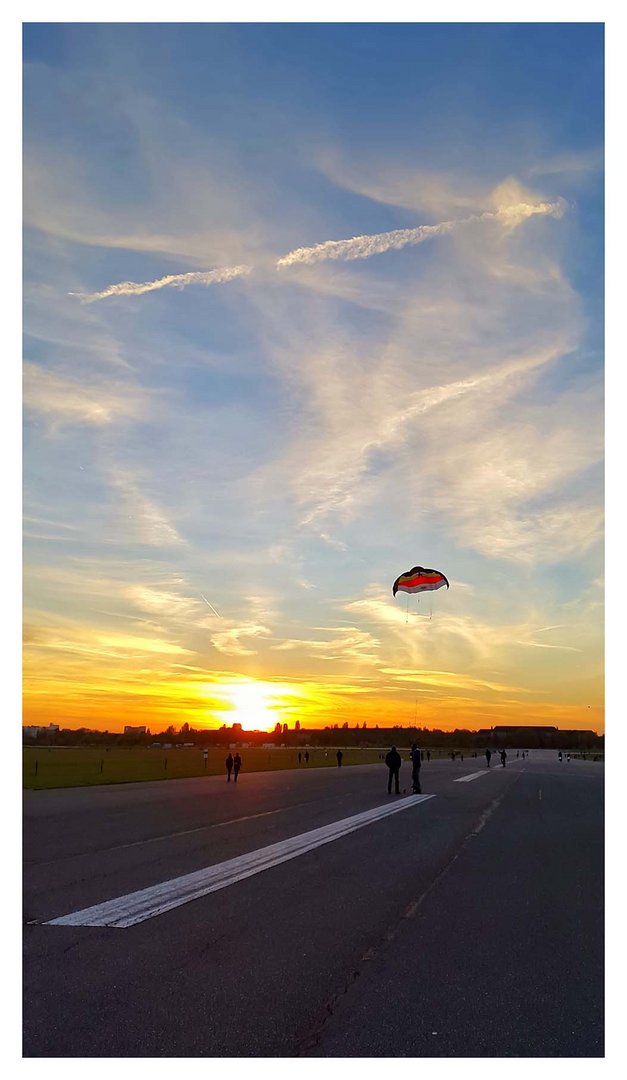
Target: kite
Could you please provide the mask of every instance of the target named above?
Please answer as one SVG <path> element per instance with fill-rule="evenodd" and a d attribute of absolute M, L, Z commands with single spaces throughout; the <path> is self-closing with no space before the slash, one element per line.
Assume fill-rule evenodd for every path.
<path fill-rule="evenodd" d="M 433 591 L 444 587 L 449 588 L 449 583 L 446 577 L 438 570 L 416 566 L 405 572 L 398 577 L 394 583 L 392 590 L 394 597 L 399 590 L 408 593 L 417 593 L 427 591 Z"/>

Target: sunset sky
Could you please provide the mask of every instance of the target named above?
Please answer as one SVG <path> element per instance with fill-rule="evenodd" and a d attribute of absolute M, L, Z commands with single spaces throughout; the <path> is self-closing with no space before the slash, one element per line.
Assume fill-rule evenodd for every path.
<path fill-rule="evenodd" d="M 24 37 L 24 579 L 24 722 L 121 729 L 126 724 L 258 727 L 412 723 L 443 728 L 539 723 L 603 731 L 603 32 L 601 24 L 66 24 L 26 25 Z M 417 564 L 442 570 L 451 588 L 419 597 L 391 596 L 395 577 Z"/>

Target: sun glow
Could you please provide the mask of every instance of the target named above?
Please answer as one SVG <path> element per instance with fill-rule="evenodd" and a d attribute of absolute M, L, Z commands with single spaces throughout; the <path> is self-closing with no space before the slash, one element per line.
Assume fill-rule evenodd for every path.
<path fill-rule="evenodd" d="M 239 723 L 245 729 L 269 730 L 274 727 L 281 711 L 283 699 L 279 690 L 272 684 L 259 681 L 243 681 L 224 685 L 219 688 L 212 687 L 212 694 L 223 699 L 229 711 L 229 720 L 233 723 Z"/>

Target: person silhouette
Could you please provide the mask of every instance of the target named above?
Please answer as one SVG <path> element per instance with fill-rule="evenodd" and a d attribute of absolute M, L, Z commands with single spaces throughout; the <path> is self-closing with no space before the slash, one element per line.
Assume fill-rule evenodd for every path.
<path fill-rule="evenodd" d="M 506 767 L 506 762 L 507 754 L 505 750 L 506 749 L 503 749 L 500 755 L 501 759 L 502 767 Z"/>
<path fill-rule="evenodd" d="M 418 745 L 414 742 L 411 749 L 410 756 L 412 767 L 412 789 L 413 793 L 421 793 L 420 779 L 421 757 L 421 753 L 417 746 Z"/>
<path fill-rule="evenodd" d="M 392 782 L 394 780 L 396 794 L 400 794 L 399 777 L 400 768 L 402 763 L 400 755 L 393 745 L 384 759 L 389 771 L 388 776 L 388 794 L 391 794 Z"/>
<path fill-rule="evenodd" d="M 231 773 L 233 769 L 234 761 L 232 754 L 231 755 L 230 751 L 225 761 L 225 765 L 227 770 L 227 782 L 230 782 L 231 778 Z"/>
<path fill-rule="evenodd" d="M 488 769 L 490 767 L 491 753 L 490 749 L 488 747 L 485 752 L 485 755 Z"/>
<path fill-rule="evenodd" d="M 338 749 L 337 753 L 336 754 L 338 767 L 342 767 L 342 761 L 343 755 L 342 751 Z"/>
<path fill-rule="evenodd" d="M 237 782 L 239 772 L 241 768 L 242 762 L 239 752 L 237 752 L 233 760 L 234 782 Z"/>

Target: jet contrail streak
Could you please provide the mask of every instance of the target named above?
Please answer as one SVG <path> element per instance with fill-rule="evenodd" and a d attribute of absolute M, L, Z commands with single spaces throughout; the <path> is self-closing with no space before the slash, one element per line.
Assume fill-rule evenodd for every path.
<path fill-rule="evenodd" d="M 208 271 L 192 272 L 168 276 L 149 282 L 140 283 L 132 282 L 124 282 L 111 285 L 99 292 L 87 294 L 75 293 L 68 294 L 76 296 L 84 303 L 89 303 L 113 296 L 132 295 L 139 295 L 166 287 L 174 287 L 183 288 L 190 284 L 198 284 L 209 285 L 227 282 L 235 278 L 249 274 L 253 268 L 242 265 Z"/>
<path fill-rule="evenodd" d="M 336 241 L 330 240 L 308 248 L 298 248 L 279 258 L 276 265 L 279 270 L 299 263 L 309 264 L 332 259 L 348 260 L 363 259 L 391 250 L 418 244 L 432 236 L 450 232 L 459 223 L 450 221 L 431 226 L 421 226 L 411 229 L 396 230 L 379 234 L 358 236 L 350 239 Z"/>
<path fill-rule="evenodd" d="M 275 265 L 277 270 L 283 270 L 292 266 L 331 260 L 347 261 L 366 258 L 389 251 L 419 244 L 434 236 L 445 235 L 466 224 L 490 220 L 498 220 L 511 229 L 533 215 L 562 216 L 566 204 L 561 198 L 554 203 L 521 203 L 503 206 L 494 211 L 488 211 L 462 219 L 375 234 L 364 235 L 342 240 L 329 240 L 309 247 L 297 248 L 278 258 Z M 191 284 L 213 285 L 223 283 L 251 273 L 255 268 L 245 265 L 171 275 L 145 283 L 125 282 L 111 285 L 99 292 L 83 294 L 70 292 L 85 304 L 115 296 L 138 295 L 168 287 L 183 288 Z"/>
<path fill-rule="evenodd" d="M 217 617 L 222 618 L 222 617 L 213 606 L 207 599 L 203 594 L 199 594 L 201 597 L 214 613 Z"/>
<path fill-rule="evenodd" d="M 479 215 L 472 215 L 467 218 L 444 222 L 431 226 L 425 225 L 409 229 L 401 229 L 379 234 L 365 235 L 338 241 L 328 241 L 306 248 L 298 248 L 279 258 L 276 264 L 279 270 L 298 263 L 307 264 L 333 259 L 349 260 L 369 258 L 373 255 L 421 243 L 433 236 L 451 233 L 456 228 L 474 222 L 497 219 L 508 225 L 516 225 L 526 218 L 536 214 L 560 216 L 563 211 L 562 203 L 544 203 L 531 204 L 521 203 L 502 207 L 495 211 L 487 211 Z"/>

